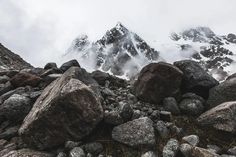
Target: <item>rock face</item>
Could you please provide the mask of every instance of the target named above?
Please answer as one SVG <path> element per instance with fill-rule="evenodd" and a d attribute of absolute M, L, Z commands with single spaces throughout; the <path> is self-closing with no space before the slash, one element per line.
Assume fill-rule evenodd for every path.
<path fill-rule="evenodd" d="M 199 124 L 206 126 L 214 127 L 215 129 L 227 132 L 234 133 L 235 135 L 236 131 L 236 103 L 235 101 L 233 102 L 227 102 L 217 106 L 206 112 L 201 115 L 197 120 Z"/>
<path fill-rule="evenodd" d="M 170 64 L 162 62 L 158 62 L 160 63 L 152 63 L 144 67 L 141 71 L 139 75 L 138 79 L 134 84 L 134 92 L 137 97 L 142 100 L 148 102 L 155 103 L 159 103 L 166 97 L 172 96 L 176 97 L 179 94 L 180 90 L 179 90 L 181 85 L 183 73 L 176 67 Z"/>
<path fill-rule="evenodd" d="M 32 68 L 32 66 L 21 58 L 19 55 L 15 54 L 5 47 L 0 43 L 0 70 L 13 69 L 22 70 L 20 69 L 28 68 Z"/>
<path fill-rule="evenodd" d="M 20 129 L 19 132 L 25 142 L 32 146 L 42 149 L 51 148 L 58 145 L 62 144 L 66 141 L 73 139 L 79 140 L 90 133 L 103 118 L 103 110 L 101 105 L 100 100 L 92 90 L 86 85 L 77 79 L 79 77 L 76 77 L 80 68 L 72 67 L 58 79 L 53 82 L 47 87 L 44 90 L 39 98 L 38 98 L 29 114 L 25 119 L 23 124 Z"/>
<path fill-rule="evenodd" d="M 222 83 L 219 85 L 211 89 L 209 93 L 209 97 L 207 101 L 208 106 L 211 108 L 212 108 L 222 103 L 230 101 L 236 101 L 236 78 L 232 78 L 232 79 L 227 80 Z"/>
<path fill-rule="evenodd" d="M 184 74 L 183 77 L 182 90 L 185 92 L 192 92 L 198 95 L 204 97 L 202 98 L 207 98 L 208 96 L 209 89 L 217 85 L 218 85 L 218 81 L 216 80 L 211 76 L 196 62 L 189 60 L 185 60 L 181 61 L 178 61 L 173 64 L 178 67 Z"/>
<path fill-rule="evenodd" d="M 127 122 L 127 123 L 120 125 L 114 128 L 112 132 L 112 138 L 117 141 L 124 144 L 134 147 L 145 146 L 153 146 L 155 143 L 155 136 L 154 131 L 153 124 L 152 120 L 146 117 L 142 118 L 136 119 L 135 120 Z"/>

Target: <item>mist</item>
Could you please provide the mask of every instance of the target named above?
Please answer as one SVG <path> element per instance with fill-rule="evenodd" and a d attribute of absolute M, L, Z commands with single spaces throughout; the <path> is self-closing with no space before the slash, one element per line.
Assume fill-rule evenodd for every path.
<path fill-rule="evenodd" d="M 66 59 L 61 57 L 66 51 L 74 39 L 81 34 L 87 34 L 92 41 L 94 41 L 102 37 L 105 32 L 116 25 L 117 22 L 119 21 L 129 29 L 136 33 L 150 45 L 158 50 L 160 44 L 168 42 L 170 33 L 174 31 L 178 32 L 186 28 L 197 26 L 208 26 L 218 34 L 236 33 L 236 12 L 235 8 L 236 4 L 236 0 L 181 0 L 177 1 L 171 0 L 121 0 L 117 1 L 113 0 L 85 0 L 42 0 L 38 1 L 26 0 L 0 0 L 0 42 L 10 49 L 14 52 L 20 55 L 34 66 L 42 66 L 51 61 L 57 62 L 60 65 Z M 172 58 L 179 58 L 178 53 L 168 54 Z"/>

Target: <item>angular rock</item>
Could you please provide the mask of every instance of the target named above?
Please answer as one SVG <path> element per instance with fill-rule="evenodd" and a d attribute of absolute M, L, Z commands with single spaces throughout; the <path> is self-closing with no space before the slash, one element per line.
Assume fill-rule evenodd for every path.
<path fill-rule="evenodd" d="M 161 137 L 161 138 L 165 138 L 164 139 L 169 137 L 170 133 L 170 130 L 168 129 L 166 124 L 164 124 L 166 123 L 162 121 L 158 121 L 155 126 L 156 129 L 158 133 Z"/>
<path fill-rule="evenodd" d="M 32 103 L 30 99 L 27 97 L 22 95 L 16 94 L 14 94 L 3 103 L 0 107 L 0 117 L 6 118 L 7 120 L 14 121 L 20 121 L 24 119 L 30 111 L 32 107 Z"/>
<path fill-rule="evenodd" d="M 127 121 L 131 119 L 134 111 L 133 110 L 129 104 L 125 103 L 121 103 L 119 107 L 119 112 L 120 116 L 125 120 L 123 121 Z"/>
<path fill-rule="evenodd" d="M 165 110 L 170 112 L 175 115 L 179 115 L 180 113 L 179 107 L 178 107 L 176 99 L 173 97 L 167 97 L 169 98 L 165 98 L 163 101 L 163 105 Z"/>
<path fill-rule="evenodd" d="M 14 89 L 14 88 L 10 82 L 8 80 L 8 82 L 4 84 L 0 84 L 0 95 L 4 95 L 3 94 L 8 92 Z"/>
<path fill-rule="evenodd" d="M 40 83 L 41 79 L 41 78 L 35 75 L 25 72 L 21 72 L 17 74 L 12 78 L 11 79 L 10 81 L 12 85 L 16 88 L 19 87 L 23 87 L 28 85 L 34 87 L 35 87 Z"/>
<path fill-rule="evenodd" d="M 19 150 L 16 150 L 12 151 L 2 157 L 53 157 L 53 155 L 48 153 L 36 151 L 28 149 L 23 149 Z"/>
<path fill-rule="evenodd" d="M 64 72 L 68 70 L 70 68 L 74 66 L 75 67 L 80 67 L 80 65 L 77 60 L 71 60 L 61 65 L 60 70 Z"/>
<path fill-rule="evenodd" d="M 188 135 L 190 136 L 186 136 L 182 138 L 183 141 L 188 143 L 193 146 L 197 146 L 199 142 L 199 137 L 196 135 Z"/>
<path fill-rule="evenodd" d="M 62 144 L 66 141 L 71 140 L 79 140 L 90 133 L 103 118 L 103 109 L 100 102 L 100 98 L 86 85 L 77 79 L 75 79 L 79 77 L 76 77 L 79 72 L 80 68 L 72 67 L 58 79 L 53 82 L 46 88 L 44 90 L 39 98 L 38 98 L 29 114 L 25 119 L 19 131 L 19 133 L 22 137 L 25 142 L 30 145 L 42 149 L 51 148 Z"/>
<path fill-rule="evenodd" d="M 180 151 L 183 155 L 185 157 L 191 157 L 191 152 L 193 147 L 190 145 L 186 143 L 184 143 L 180 145 Z"/>
<path fill-rule="evenodd" d="M 53 62 L 49 62 L 51 63 L 47 63 L 44 67 L 45 71 L 46 70 L 54 68 L 57 68 L 57 64 Z"/>
<path fill-rule="evenodd" d="M 2 76 L 0 76 L 0 84 L 4 84 L 10 80 L 10 78 L 8 76 L 4 75 Z"/>
<path fill-rule="evenodd" d="M 181 60 L 183 61 L 178 61 L 173 64 L 176 66 L 184 73 L 183 78 L 182 88 L 183 92 L 192 92 L 203 97 L 203 98 L 207 98 L 208 97 L 209 89 L 210 89 L 215 86 L 218 85 L 218 81 L 216 80 L 203 69 L 197 62 L 190 60 Z"/>
<path fill-rule="evenodd" d="M 227 152 L 231 155 L 236 155 L 236 146 L 232 147 L 234 148 L 227 149 L 229 150 Z"/>
<path fill-rule="evenodd" d="M 202 103 L 201 102 L 201 101 L 194 99 L 185 99 L 181 101 L 179 105 L 181 112 L 186 114 L 189 115 L 196 116 L 194 115 L 199 115 L 204 112 L 204 107 Z"/>
<path fill-rule="evenodd" d="M 179 150 L 179 142 L 175 139 L 170 139 L 164 147 L 163 150 L 163 157 L 175 157 Z"/>
<path fill-rule="evenodd" d="M 222 103 L 232 101 L 236 101 L 236 78 L 232 78 L 232 79 L 224 81 L 224 82 L 215 87 L 211 89 L 209 93 L 209 97 L 207 101 L 209 108 L 212 108 Z"/>
<path fill-rule="evenodd" d="M 113 125 L 119 125 L 124 123 L 124 121 L 122 117 L 120 115 L 118 111 L 106 111 L 104 114 L 104 119 L 105 123 Z"/>
<path fill-rule="evenodd" d="M 220 157 L 220 156 L 214 153 L 209 151 L 209 150 L 202 148 L 196 147 L 195 146 L 192 150 L 191 156 L 194 157 Z"/>
<path fill-rule="evenodd" d="M 137 97 L 142 100 L 147 102 L 156 103 L 160 103 L 165 97 L 169 97 L 171 96 L 175 97 L 178 96 L 183 74 L 178 68 L 170 64 L 162 62 L 158 62 L 160 63 L 152 63 L 144 67 L 141 71 L 139 75 L 138 79 L 134 84 L 134 92 Z"/>
<path fill-rule="evenodd" d="M 89 143 L 82 146 L 81 147 L 84 151 L 91 154 L 95 156 L 99 155 L 99 152 L 100 154 L 103 150 L 103 145 L 102 144 L 97 142 L 92 142 L 94 143 Z"/>
<path fill-rule="evenodd" d="M 153 124 L 152 120 L 146 117 L 144 117 L 142 118 L 136 119 L 132 121 L 130 121 L 126 123 L 115 127 L 112 132 L 112 137 L 114 140 L 119 142 L 133 147 L 146 146 L 153 146 L 155 143 L 155 136 L 154 131 Z"/>
<path fill-rule="evenodd" d="M 197 120 L 199 124 L 205 126 L 212 127 L 218 130 L 224 131 L 232 133 L 236 133 L 236 118 L 235 120 L 236 114 L 236 103 L 235 101 L 233 102 L 227 102 L 219 105 L 209 110 L 201 115 L 200 116 Z"/>

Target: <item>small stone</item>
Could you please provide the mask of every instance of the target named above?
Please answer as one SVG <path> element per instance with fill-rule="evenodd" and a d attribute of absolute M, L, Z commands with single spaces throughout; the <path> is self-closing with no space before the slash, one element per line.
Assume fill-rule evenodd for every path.
<path fill-rule="evenodd" d="M 157 156 L 153 151 L 149 151 L 141 155 L 141 157 L 157 157 Z"/>
<path fill-rule="evenodd" d="M 123 119 L 120 115 L 118 111 L 106 111 L 104 114 L 104 119 L 105 123 L 113 125 L 119 125 L 124 123 Z"/>
<path fill-rule="evenodd" d="M 197 147 L 194 147 L 192 150 L 192 155 L 191 153 L 192 157 L 218 157 L 220 156 L 206 149 Z"/>
<path fill-rule="evenodd" d="M 158 121 L 155 126 L 156 129 L 159 135 L 163 138 L 168 138 L 170 134 L 170 132 L 165 123 L 166 122 L 160 121 Z"/>
<path fill-rule="evenodd" d="M 69 157 L 85 157 L 86 156 L 84 150 L 83 149 L 79 147 L 76 147 L 72 149 L 69 154 Z"/>
<path fill-rule="evenodd" d="M 129 104 L 125 103 L 121 105 L 120 106 L 119 113 L 122 118 L 126 121 L 130 120 L 132 117 L 134 111 L 133 110 Z"/>
<path fill-rule="evenodd" d="M 63 152 L 59 152 L 61 153 L 58 153 L 57 157 L 67 157 L 67 155 Z"/>
<path fill-rule="evenodd" d="M 85 152 L 89 153 L 95 156 L 96 156 L 103 151 L 103 145 L 102 144 L 97 142 L 92 142 L 94 143 L 89 143 L 82 146 L 81 146 Z"/>
<path fill-rule="evenodd" d="M 229 149 L 227 152 L 231 155 L 236 155 L 236 146 L 234 146 L 234 147 Z"/>
<path fill-rule="evenodd" d="M 191 152 L 193 147 L 190 145 L 186 143 L 184 143 L 180 145 L 180 151 L 184 156 L 185 157 L 190 157 L 191 156 Z"/>
<path fill-rule="evenodd" d="M 163 150 L 163 157 L 175 157 L 177 153 L 179 150 L 179 142 L 175 139 L 171 138 L 173 139 L 170 139 L 164 147 Z"/>
<path fill-rule="evenodd" d="M 180 113 L 179 107 L 178 107 L 176 99 L 173 97 L 168 97 L 163 100 L 163 105 L 165 110 L 170 112 L 175 115 L 179 115 Z"/>
<path fill-rule="evenodd" d="M 188 143 L 193 146 L 197 146 L 199 142 L 199 137 L 196 135 L 188 135 L 190 136 L 186 136 L 182 138 L 182 140 Z"/>
<path fill-rule="evenodd" d="M 65 143 L 65 149 L 70 150 L 71 150 L 76 147 L 80 145 L 81 143 L 80 142 L 68 141 Z"/>
<path fill-rule="evenodd" d="M 171 112 L 165 111 L 161 111 L 160 114 L 160 119 L 164 121 L 171 122 L 172 118 Z"/>
<path fill-rule="evenodd" d="M 207 149 L 212 152 L 218 154 L 223 150 L 218 146 L 216 145 L 207 145 Z"/>

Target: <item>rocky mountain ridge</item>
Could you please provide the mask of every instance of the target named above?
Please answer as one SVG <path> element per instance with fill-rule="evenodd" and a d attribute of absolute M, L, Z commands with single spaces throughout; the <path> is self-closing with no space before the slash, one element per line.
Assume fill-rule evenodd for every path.
<path fill-rule="evenodd" d="M 120 23 L 118 23 L 115 27 L 107 31 L 105 35 L 99 40 L 92 42 L 88 40 L 88 36 L 84 35 L 80 36 L 74 40 L 71 46 L 68 51 L 67 55 L 70 55 L 72 53 L 77 53 L 77 55 L 85 60 L 88 58 L 92 58 L 95 63 L 94 68 L 99 69 L 106 72 L 109 72 L 114 75 L 119 76 L 124 76 L 130 78 L 137 74 L 140 69 L 146 64 L 150 62 L 155 62 L 161 59 L 159 55 L 159 52 L 150 47 L 145 41 L 136 34 L 127 29 L 125 26 Z"/>
<path fill-rule="evenodd" d="M 19 70 L 28 68 L 32 68 L 32 66 L 21 58 L 20 56 L 12 52 L 8 49 L 5 47 L 0 43 L 0 68 L 1 70 L 8 69 L 12 69 Z"/>
<path fill-rule="evenodd" d="M 152 62 L 164 61 L 169 62 L 169 58 L 164 58 L 165 54 L 163 53 L 172 53 L 151 48 L 147 43 L 136 34 L 130 31 L 119 22 L 115 27 L 110 30 L 99 40 L 95 42 L 91 42 L 86 35 L 81 36 L 74 40 L 67 54 L 68 55 L 77 53 L 75 57 L 86 59 L 90 62 L 96 62 L 96 65 L 93 65 L 95 69 L 101 70 L 117 76 L 123 76 L 127 78 L 131 78 L 137 74 L 144 66 Z M 172 33 L 170 39 L 171 37 L 172 42 L 168 43 L 168 47 L 172 47 L 172 51 L 179 52 L 172 55 L 182 56 L 185 55 L 182 59 L 190 59 L 199 62 L 201 66 L 217 79 L 222 81 L 234 71 L 236 63 L 235 64 L 236 54 L 236 35 L 231 33 L 223 36 L 215 34 L 209 27 L 197 27 L 193 28 L 187 29 L 179 33 Z M 162 41 L 158 41 L 157 45 L 162 45 Z M 157 46 L 161 49 L 163 47 Z"/>

